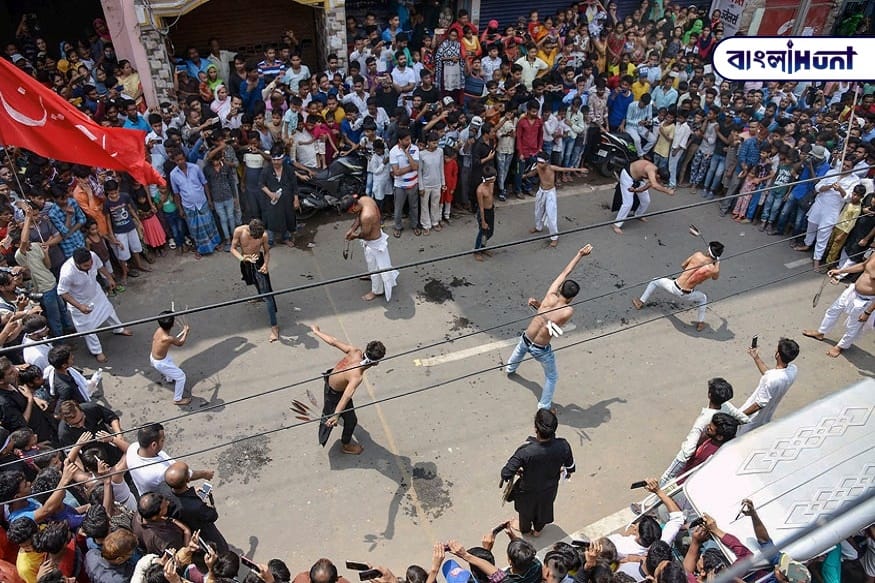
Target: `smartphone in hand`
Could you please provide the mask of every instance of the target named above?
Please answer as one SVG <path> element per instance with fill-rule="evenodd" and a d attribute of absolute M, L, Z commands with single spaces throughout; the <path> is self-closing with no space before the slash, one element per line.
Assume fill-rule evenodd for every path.
<path fill-rule="evenodd" d="M 367 569 L 369 570 L 359 571 L 359 581 L 366 581 L 378 578 L 382 576 L 382 574 L 379 570 L 375 569 Z"/>
<path fill-rule="evenodd" d="M 368 564 L 360 562 L 346 561 L 346 568 L 351 570 L 360 571 L 365 571 L 369 569 Z"/>
<path fill-rule="evenodd" d="M 758 335 L 754 335 L 752 338 L 750 347 L 753 349 L 756 349 L 758 345 Z"/>

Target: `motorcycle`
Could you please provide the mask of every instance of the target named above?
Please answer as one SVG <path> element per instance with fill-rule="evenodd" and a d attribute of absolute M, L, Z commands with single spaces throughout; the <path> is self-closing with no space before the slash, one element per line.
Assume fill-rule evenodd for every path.
<path fill-rule="evenodd" d="M 617 178 L 621 170 L 639 158 L 634 143 L 628 133 L 624 132 L 615 133 L 602 131 L 600 143 L 593 148 L 589 161 L 597 168 L 602 176 L 609 178 Z"/>
<path fill-rule="evenodd" d="M 316 171 L 310 178 L 299 182 L 299 192 L 300 208 L 297 213 L 298 219 L 305 220 L 315 215 L 318 211 L 330 208 L 339 208 L 340 201 L 344 195 L 363 195 L 365 191 L 366 159 L 357 153 L 340 155 L 332 161 L 328 168 Z"/>

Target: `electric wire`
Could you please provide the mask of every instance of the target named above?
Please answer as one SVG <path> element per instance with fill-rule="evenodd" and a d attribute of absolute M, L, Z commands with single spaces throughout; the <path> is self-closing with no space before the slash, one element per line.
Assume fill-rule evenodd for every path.
<path fill-rule="evenodd" d="M 181 420 L 191 416 L 270 395 L 317 381 L 325 377 L 343 373 L 359 368 L 358 364 L 329 373 L 302 379 L 294 382 L 230 400 L 201 407 L 195 410 L 120 431 L 108 434 L 109 438 L 137 431 L 154 423 L 166 424 Z M 385 357 L 379 362 L 384 362 L 404 357 L 481 334 L 496 331 L 531 319 L 532 315 L 528 314 L 521 317 L 446 339 L 415 347 Z M 572 307 L 626 292 L 646 285 L 655 278 L 650 278 L 599 294 L 574 301 L 568 304 L 540 312 L 539 316 L 568 307 Z M 766 243 L 755 247 L 722 257 L 721 262 L 759 251 L 772 246 L 790 241 L 797 238 L 791 236 Z M 63 446 L 38 453 L 34 457 L 48 456 L 68 449 L 72 446 Z M 689 268 L 667 274 L 661 277 L 675 277 L 687 271 L 693 271 L 698 267 Z M 0 469 L 18 462 L 14 460 L 0 463 Z"/>
<path fill-rule="evenodd" d="M 373 271 L 346 275 L 257 294 L 212 303 L 128 321 L 118 326 L 112 325 L 36 341 L 30 344 L 59 343 L 92 334 L 104 333 L 123 327 L 132 327 L 156 321 L 163 318 L 176 317 L 232 306 L 256 300 L 308 290 L 353 280 L 366 276 L 380 274 L 391 271 L 399 271 L 446 261 L 471 255 L 474 251 L 469 249 Z M 647 218 L 679 212 L 745 196 L 752 193 L 739 193 L 731 196 L 699 201 L 671 208 L 648 212 L 634 218 Z M 848 171 L 833 171 L 824 176 L 814 177 L 796 181 L 781 185 L 771 185 L 756 191 L 762 193 L 779 188 L 789 188 L 804 183 L 821 180 L 826 177 L 841 176 L 860 171 L 856 168 Z M 484 247 L 486 251 L 498 250 L 548 239 L 554 235 L 548 234 L 539 235 Z M 616 219 L 612 219 L 572 228 L 558 233 L 565 236 L 612 225 Z M 0 355 L 20 348 L 18 347 L 2 347 L 0 351 Z"/>
<path fill-rule="evenodd" d="M 404 392 L 379 398 L 366 403 L 350 407 L 340 413 L 344 413 L 378 405 L 418 394 L 504 368 L 506 364 L 502 364 L 486 367 L 445 380 Z M 321 422 L 325 417 L 318 417 L 306 421 L 302 420 L 291 424 L 257 432 L 251 435 L 233 439 L 219 444 L 214 444 L 178 455 L 172 456 L 175 461 L 205 454 L 256 438 L 268 436 L 287 430 Z M 681 313 L 697 309 L 699 306 L 688 306 L 613 330 L 609 330 L 553 349 L 553 352 L 557 352 L 632 330 L 662 319 L 669 318 Z M 736 291 L 717 299 L 706 302 L 709 306 L 753 291 L 771 286 L 814 271 L 813 267 Z M 37 493 L 41 496 L 47 494 L 111 477 L 131 470 L 127 469 L 109 472 L 100 476 Z M 10 504 L 31 498 L 34 494 L 8 500 L 2 503 Z M 163 463 L 167 460 L 160 459 L 140 466 L 137 469 Z M 520 361 L 535 360 L 529 354 Z M 134 443 L 129 447 L 138 447 Z"/>

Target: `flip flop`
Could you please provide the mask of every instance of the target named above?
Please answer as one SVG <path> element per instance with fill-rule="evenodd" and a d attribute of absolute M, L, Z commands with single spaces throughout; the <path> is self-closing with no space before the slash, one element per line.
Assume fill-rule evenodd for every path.
<path fill-rule="evenodd" d="M 400 238 L 401 236 L 401 231 L 397 230 L 394 230 L 393 232 L 393 236 L 396 238 Z"/>
<path fill-rule="evenodd" d="M 419 236 L 422 234 L 422 230 L 418 228 L 415 228 L 414 230 L 414 234 L 415 236 Z"/>

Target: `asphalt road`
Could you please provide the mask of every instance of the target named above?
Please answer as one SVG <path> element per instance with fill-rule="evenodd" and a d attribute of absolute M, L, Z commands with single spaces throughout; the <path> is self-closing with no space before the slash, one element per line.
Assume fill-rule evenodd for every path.
<path fill-rule="evenodd" d="M 810 303 L 822 280 L 784 243 L 723 261 L 720 280 L 702 285 L 710 300 L 707 330 L 698 334 L 690 324 L 694 312 L 658 293 L 642 312 L 634 311 L 630 301 L 648 279 L 673 272 L 702 242 L 687 233 L 689 223 L 697 224 L 707 239 L 723 241 L 728 256 L 778 239 L 718 217 L 714 204 L 628 223 L 623 237 L 605 227 L 563 236 L 556 250 L 541 240 L 504 249 L 482 264 L 468 256 L 403 270 L 391 302 L 359 300 L 370 284 L 355 280 L 278 297 L 282 342 L 270 345 L 264 304 L 246 304 L 192 316 L 190 342 L 174 356 L 189 376 L 195 401 L 183 411 L 192 415 L 166 423 L 168 453 L 177 456 L 252 435 L 248 440 L 190 457 L 190 465 L 216 469 L 215 498 L 221 517 L 219 526 L 233 545 L 262 561 L 281 556 L 295 572 L 306 569 L 320 556 L 385 564 L 400 572 L 410 563 L 429 564 L 433 541 L 454 538 L 471 545 L 513 511 L 499 502 L 499 469 L 530 432 L 543 377 L 538 363 L 525 362 L 512 380 L 499 371 L 531 313 L 524 303 L 529 296 L 539 296 L 583 243 L 595 246 L 574 275 L 582 287 L 572 329 L 555 342 L 560 378 L 556 396 L 561 436 L 572 442 L 579 472 L 560 492 L 556 506 L 557 523 L 547 528 L 537 544 L 547 544 L 631 503 L 630 482 L 662 473 L 706 398 L 706 381 L 722 375 L 734 385 L 739 405 L 758 383 L 758 373 L 746 351 L 751 336 L 758 334 L 762 355 L 770 363 L 772 348 L 781 336 L 795 337 L 801 345 L 799 378 L 779 408 L 779 416 L 875 371 L 871 335 L 836 361 L 824 355 L 829 345 L 802 338 L 800 328 L 815 326 L 840 289 L 828 285 L 816 310 Z M 370 371 L 354 399 L 359 407 L 378 399 L 392 399 L 360 410 L 356 437 L 366 450 L 358 457 L 340 453 L 338 429 L 325 449 L 317 444 L 315 424 L 300 426 L 289 406 L 293 398 L 308 402 L 307 390 L 322 404 L 322 383 L 318 376 L 342 355 L 313 338 L 305 325 L 312 322 L 343 339 L 362 345 L 377 337 L 385 342 L 389 356 L 446 340 L 443 344 L 386 361 Z M 203 260 L 163 258 L 149 277 L 132 281 L 129 291 L 114 300 L 123 321 L 162 311 L 250 295 L 230 254 L 221 253 Z M 110 366 L 105 383 L 106 402 L 121 412 L 124 428 L 180 415 L 169 389 L 147 365 L 152 326 L 141 326 L 132 338 L 106 337 Z M 272 253 L 271 270 L 275 290 L 365 271 L 362 251 L 354 245 L 351 260 L 342 259 L 343 234 L 351 217 L 325 217 L 307 223 L 303 234 L 317 245 L 309 250 L 278 248 Z M 416 238 L 409 230 L 389 244 L 394 264 L 399 265 L 470 249 L 476 236 L 473 219 L 464 216 L 442 232 Z M 610 219 L 611 185 L 594 187 L 580 183 L 560 189 L 559 221 L 562 231 Z M 527 237 L 532 221 L 533 199 L 498 204 L 494 245 Z M 682 189 L 674 198 L 655 193 L 652 212 L 702 200 Z M 95 366 L 82 347 L 80 365 Z"/>

